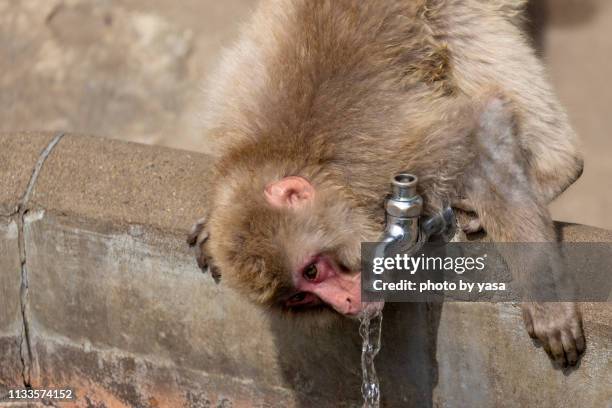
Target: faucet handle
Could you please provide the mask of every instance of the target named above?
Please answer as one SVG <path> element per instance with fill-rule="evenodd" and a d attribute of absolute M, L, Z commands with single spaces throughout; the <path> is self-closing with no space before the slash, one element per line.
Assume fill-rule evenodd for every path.
<path fill-rule="evenodd" d="M 444 242 L 450 242 L 455 235 L 456 234 L 457 226 L 456 218 L 454 212 L 450 206 L 444 208 L 442 212 L 427 218 L 422 221 L 420 231 L 421 235 L 420 240 L 426 242 L 433 238 L 438 238 Z"/>

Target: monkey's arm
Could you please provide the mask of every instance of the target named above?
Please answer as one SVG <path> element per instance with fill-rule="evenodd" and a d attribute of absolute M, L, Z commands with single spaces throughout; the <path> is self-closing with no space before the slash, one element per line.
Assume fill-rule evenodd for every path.
<path fill-rule="evenodd" d="M 530 181 L 531 174 L 527 171 L 528 164 L 517 141 L 515 117 L 509 103 L 499 97 L 494 97 L 485 104 L 478 122 L 474 140 L 479 157 L 466 174 L 463 188 L 468 201 L 472 203 L 488 235 L 493 242 L 544 243 L 540 245 L 523 246 L 519 258 L 516 253 L 505 257 L 513 274 L 513 278 L 524 291 L 524 296 L 534 299 L 535 291 L 542 291 L 541 283 L 552 286 L 561 279 L 562 268 L 559 263 L 561 256 L 556 246 L 544 244 L 555 241 L 553 223 L 546 206 Z M 530 335 L 540 341 L 546 350 L 560 366 L 576 364 L 578 357 L 584 350 L 585 344 L 579 311 L 574 303 L 551 302 L 547 303 L 529 302 L 522 305 L 525 324 Z"/>

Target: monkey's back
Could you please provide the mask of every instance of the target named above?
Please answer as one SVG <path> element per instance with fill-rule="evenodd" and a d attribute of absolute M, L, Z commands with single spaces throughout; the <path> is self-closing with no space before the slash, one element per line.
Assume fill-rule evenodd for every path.
<path fill-rule="evenodd" d="M 249 155 L 254 162 L 287 158 L 297 163 L 327 165 L 346 179 L 358 196 L 373 203 L 379 201 L 390 174 L 406 168 L 422 176 L 421 186 L 425 189 L 433 182 L 440 195 L 450 189 L 454 179 L 470 156 L 464 139 L 469 136 L 470 110 L 462 100 L 478 92 L 478 88 L 455 72 L 453 49 L 467 37 L 464 33 L 455 41 L 451 21 L 469 20 L 473 16 L 497 15 L 497 19 L 512 16 L 522 3 L 514 1 L 454 0 L 372 0 L 365 2 L 346 0 L 273 0 L 263 2 L 249 25 L 245 27 L 237 44 L 225 54 L 211 83 L 206 122 L 208 138 L 217 146 L 218 155 L 235 158 Z M 244 148 L 248 154 L 234 154 Z"/>

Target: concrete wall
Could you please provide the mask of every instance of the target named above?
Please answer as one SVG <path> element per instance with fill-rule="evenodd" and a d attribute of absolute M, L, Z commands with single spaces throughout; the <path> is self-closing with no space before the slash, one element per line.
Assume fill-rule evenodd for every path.
<path fill-rule="evenodd" d="M 192 222 L 203 210 L 200 199 L 206 194 L 206 178 L 210 162 L 206 155 L 68 134 L 0 134 L 0 391 L 27 383 L 35 387 L 69 387 L 77 390 L 77 407 L 278 407 L 329 407 L 360 406 L 360 343 L 355 324 L 341 319 L 335 327 L 312 332 L 260 312 L 198 270 L 183 238 Z M 588 348 L 579 368 L 565 372 L 554 370 L 544 352 L 534 346 L 523 329 L 518 308 L 510 304 L 390 304 L 385 308 L 383 347 L 377 360 L 385 406 L 504 407 L 599 407 L 612 405 L 612 304 L 583 304 Z M 563 240 L 612 242 L 612 232 L 572 225 L 558 225 Z M 45 147 L 57 143 L 51 151 Z"/>

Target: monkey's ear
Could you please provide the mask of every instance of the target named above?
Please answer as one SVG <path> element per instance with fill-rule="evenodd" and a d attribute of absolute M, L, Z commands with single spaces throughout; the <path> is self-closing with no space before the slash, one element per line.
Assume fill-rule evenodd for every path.
<path fill-rule="evenodd" d="M 299 208 L 313 199 L 315 194 L 315 190 L 311 183 L 303 177 L 295 176 L 290 176 L 271 183 L 267 185 L 264 192 L 267 202 L 274 207 L 279 208 Z"/>

